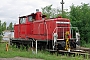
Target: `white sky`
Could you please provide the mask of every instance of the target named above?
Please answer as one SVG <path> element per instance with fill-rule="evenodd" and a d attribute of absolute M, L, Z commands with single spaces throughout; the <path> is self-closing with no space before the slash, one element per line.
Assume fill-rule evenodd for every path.
<path fill-rule="evenodd" d="M 0 0 L 1 4 L 0 2 L 0 19 L 3 23 L 4 21 L 7 22 L 7 26 L 10 22 L 17 23 L 18 23 L 18 19 L 19 15 L 21 16 L 30 14 L 34 12 L 35 12 L 36 9 L 39 9 L 41 12 L 41 8 L 43 8 L 44 7 L 52 4 L 54 6 L 51 6 L 55 8 L 56 6 L 56 8 L 59 7 L 61 8 L 61 4 L 59 3 L 63 0 Z M 77 5 L 81 5 L 81 1 L 83 3 L 89 3 L 90 5 L 90 0 L 64 0 L 65 4 L 64 5 L 64 9 L 69 9 L 69 6 L 73 5 L 71 4 Z"/>

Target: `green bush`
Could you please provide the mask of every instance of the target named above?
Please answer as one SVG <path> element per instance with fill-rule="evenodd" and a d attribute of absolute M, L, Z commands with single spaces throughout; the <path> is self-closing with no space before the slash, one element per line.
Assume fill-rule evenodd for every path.
<path fill-rule="evenodd" d="M 2 36 L 0 36 L 0 43 L 2 39 Z"/>
<path fill-rule="evenodd" d="M 86 44 L 85 40 L 81 40 L 80 42 L 82 47 L 83 46 Z"/>
<path fill-rule="evenodd" d="M 87 43 L 86 44 L 85 40 L 81 40 L 80 42 L 81 44 L 80 45 L 84 47 L 90 48 L 90 43 L 89 42 Z"/>

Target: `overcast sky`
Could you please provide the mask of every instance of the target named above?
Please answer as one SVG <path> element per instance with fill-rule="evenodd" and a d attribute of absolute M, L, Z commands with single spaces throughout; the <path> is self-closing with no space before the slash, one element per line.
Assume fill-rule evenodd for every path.
<path fill-rule="evenodd" d="M 0 19 L 3 23 L 4 21 L 7 22 L 7 26 L 10 22 L 17 23 L 18 23 L 18 17 L 21 16 L 30 14 L 34 12 L 35 12 L 36 9 L 39 9 L 41 12 L 41 8 L 52 4 L 54 8 L 55 7 L 60 7 L 61 9 L 61 4 L 59 3 L 63 0 L 0 0 L 1 4 L 0 2 Z M 69 9 L 69 6 L 73 5 L 71 4 L 79 5 L 82 3 L 80 2 L 85 3 L 89 3 L 90 5 L 90 0 L 64 0 L 65 4 L 64 5 L 64 9 Z"/>

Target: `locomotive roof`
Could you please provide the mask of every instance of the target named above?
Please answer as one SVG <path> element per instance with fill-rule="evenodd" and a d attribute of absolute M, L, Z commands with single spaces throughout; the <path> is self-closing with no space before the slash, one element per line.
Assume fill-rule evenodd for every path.
<path fill-rule="evenodd" d="M 18 18 L 26 18 L 28 16 L 35 16 L 37 14 L 34 13 L 29 14 L 31 15 L 22 16 Z"/>
<path fill-rule="evenodd" d="M 22 17 L 18 17 L 21 18 L 26 18 L 26 16 L 20 16 Z"/>

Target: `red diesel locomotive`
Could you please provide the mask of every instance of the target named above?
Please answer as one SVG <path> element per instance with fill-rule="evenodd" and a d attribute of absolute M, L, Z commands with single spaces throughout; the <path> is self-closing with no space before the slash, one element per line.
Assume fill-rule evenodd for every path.
<path fill-rule="evenodd" d="M 26 46 L 26 48 L 31 47 L 35 47 L 37 46 L 38 49 L 52 49 L 56 50 L 57 47 L 59 50 L 68 50 L 70 47 L 70 49 L 72 48 L 76 48 L 76 38 L 74 38 L 75 36 L 74 37 L 75 33 L 74 32 L 75 29 L 78 30 L 76 27 L 71 27 L 70 20 L 65 18 L 62 18 L 60 17 L 47 19 L 46 16 L 47 15 L 42 15 L 42 13 L 38 11 L 35 13 L 33 13 L 29 15 L 25 16 L 19 17 L 19 24 L 15 24 L 14 27 L 14 38 L 10 40 L 10 41 L 12 45 L 16 45 L 16 47 L 20 48 L 21 45 Z M 37 45 L 36 46 L 36 41 L 37 41 Z M 74 30 L 72 30 L 73 28 Z"/>

